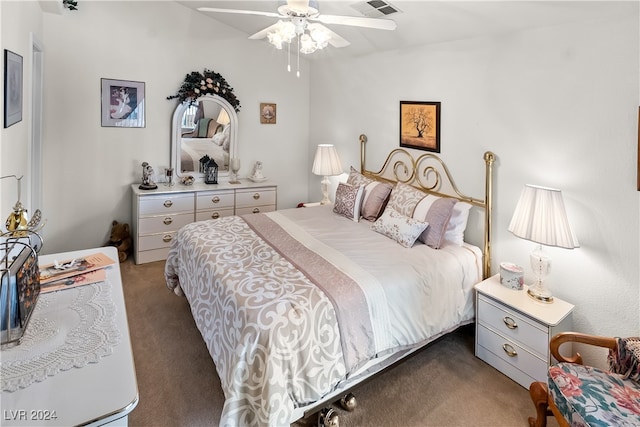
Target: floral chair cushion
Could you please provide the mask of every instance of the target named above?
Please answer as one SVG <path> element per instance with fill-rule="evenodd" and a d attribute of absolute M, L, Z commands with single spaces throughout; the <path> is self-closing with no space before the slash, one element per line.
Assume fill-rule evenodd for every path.
<path fill-rule="evenodd" d="M 550 368 L 548 381 L 549 391 L 554 402 L 566 420 L 573 426 L 640 426 L 640 385 L 637 381 L 630 379 L 624 379 L 621 375 L 578 364 L 566 363 L 559 363 Z"/>

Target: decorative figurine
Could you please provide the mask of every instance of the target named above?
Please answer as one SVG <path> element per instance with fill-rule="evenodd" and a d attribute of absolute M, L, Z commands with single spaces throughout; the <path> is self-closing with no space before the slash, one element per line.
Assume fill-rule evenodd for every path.
<path fill-rule="evenodd" d="M 262 162 L 258 161 L 256 161 L 254 165 L 253 174 L 249 177 L 252 181 L 257 182 L 263 181 L 266 179 L 263 175 L 262 170 Z"/>
<path fill-rule="evenodd" d="M 154 171 L 152 167 L 147 162 L 143 162 L 142 165 L 143 174 L 142 175 L 142 182 L 139 187 L 139 189 L 148 190 L 157 189 L 157 185 L 155 183 L 153 179 L 153 175 Z"/>

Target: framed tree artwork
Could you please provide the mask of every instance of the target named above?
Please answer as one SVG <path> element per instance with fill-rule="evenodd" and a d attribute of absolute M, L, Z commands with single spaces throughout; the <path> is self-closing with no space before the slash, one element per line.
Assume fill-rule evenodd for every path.
<path fill-rule="evenodd" d="M 441 102 L 436 102 L 400 101 L 400 146 L 439 153 L 440 151 L 440 112 Z"/>
<path fill-rule="evenodd" d="M 23 92 L 23 57 L 6 49 L 4 51 L 4 129 L 22 120 Z"/>

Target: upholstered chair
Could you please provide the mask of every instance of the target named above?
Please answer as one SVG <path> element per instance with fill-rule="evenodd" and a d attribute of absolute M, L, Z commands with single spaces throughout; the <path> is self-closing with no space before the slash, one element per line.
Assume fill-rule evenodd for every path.
<path fill-rule="evenodd" d="M 536 418 L 530 417 L 529 422 L 530 427 L 546 427 L 547 417 L 553 415 L 561 426 L 640 426 L 640 338 L 616 338 L 602 337 L 570 332 L 555 335 L 550 342 L 550 351 L 558 363 L 548 369 L 548 383 L 540 382 L 533 382 L 529 389 L 532 400 L 536 408 Z M 580 354 L 570 357 L 565 357 L 560 354 L 559 347 L 565 342 L 575 342 L 609 348 L 608 358 L 609 370 L 602 370 L 594 367 L 584 366 Z"/>

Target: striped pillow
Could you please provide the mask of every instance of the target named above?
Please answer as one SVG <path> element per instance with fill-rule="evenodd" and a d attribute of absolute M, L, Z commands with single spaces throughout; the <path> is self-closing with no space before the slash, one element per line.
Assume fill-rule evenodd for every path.
<path fill-rule="evenodd" d="M 369 221 L 375 221 L 382 213 L 388 201 L 389 196 L 393 187 L 391 184 L 374 180 L 367 177 L 358 172 L 355 168 L 351 167 L 349 176 L 347 180 L 347 184 L 358 185 L 364 185 L 364 195 L 361 210 L 362 217 Z"/>

